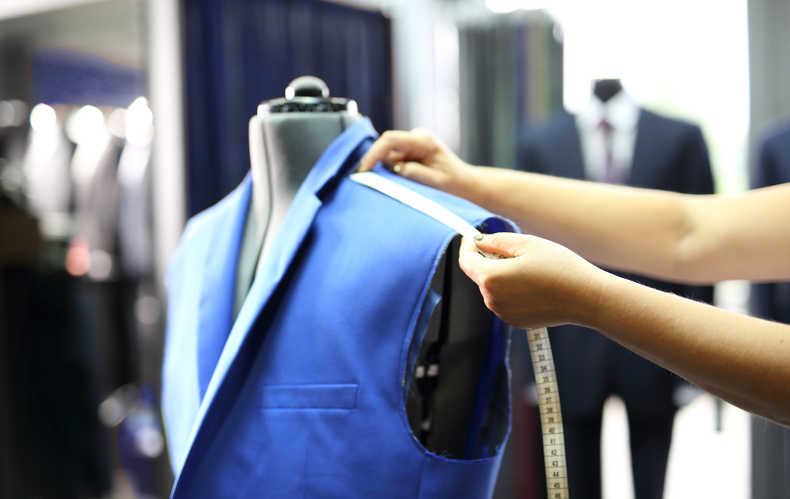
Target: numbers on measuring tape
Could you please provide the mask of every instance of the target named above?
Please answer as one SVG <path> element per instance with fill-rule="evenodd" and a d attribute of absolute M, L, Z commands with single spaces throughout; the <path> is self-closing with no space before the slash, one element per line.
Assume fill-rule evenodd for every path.
<path fill-rule="evenodd" d="M 566 467 L 564 434 L 554 364 L 547 330 L 543 328 L 535 330 L 529 330 L 527 333 L 539 397 L 539 408 L 543 438 L 544 455 L 546 466 L 546 475 L 549 497 L 555 499 L 568 499 L 567 467 Z"/>

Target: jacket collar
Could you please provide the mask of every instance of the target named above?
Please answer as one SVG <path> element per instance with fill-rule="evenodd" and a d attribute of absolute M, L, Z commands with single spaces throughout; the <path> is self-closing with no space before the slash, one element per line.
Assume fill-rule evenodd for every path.
<path fill-rule="evenodd" d="M 599 127 L 602 120 L 607 120 L 614 129 L 620 131 L 625 131 L 632 130 L 637 126 L 640 110 L 638 103 L 626 91 L 622 90 L 606 102 L 602 102 L 596 95 L 592 95 L 587 105 L 576 117 L 578 128 L 586 130 L 595 130 Z"/>
<path fill-rule="evenodd" d="M 202 448 L 201 441 L 209 438 L 221 422 L 222 403 L 214 404 L 221 392 L 241 388 L 244 375 L 255 355 L 240 355 L 249 332 L 261 312 L 272 297 L 303 243 L 321 203 L 322 191 L 329 187 L 335 179 L 349 171 L 361 157 L 362 151 L 360 146 L 370 143 L 378 136 L 367 117 L 345 130 L 324 152 L 299 189 L 274 240 L 273 248 L 278 248 L 268 254 L 261 270 L 256 276 L 249 293 L 228 336 L 205 391 L 187 447 L 186 459 L 174 487 L 174 493 L 180 477 L 197 469 Z M 210 260 L 221 256 L 230 260 L 236 260 L 247 209 L 250 200 L 251 182 L 246 178 L 236 195 L 230 217 L 235 210 L 235 218 L 229 226 L 234 227 L 224 251 L 218 251 Z M 222 306 L 218 327 L 222 327 L 225 315 L 232 314 L 233 279 L 235 278 L 235 263 L 233 263 L 233 273 L 220 278 L 224 280 L 231 279 L 230 287 L 224 281 L 222 287 L 210 288 L 229 295 L 228 303 Z M 215 270 L 223 267 L 227 262 L 210 262 L 206 277 L 216 276 Z M 219 223 L 216 238 L 222 237 L 228 231 Z M 221 243 L 222 239 L 211 238 Z M 210 281 L 205 286 L 213 286 Z"/>

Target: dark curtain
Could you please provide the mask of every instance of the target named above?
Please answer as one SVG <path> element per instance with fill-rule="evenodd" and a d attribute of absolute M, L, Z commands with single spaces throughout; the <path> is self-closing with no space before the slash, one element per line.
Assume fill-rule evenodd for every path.
<path fill-rule="evenodd" d="M 188 167 L 188 212 L 193 215 L 217 202 L 237 185 L 249 169 L 248 123 L 261 101 L 284 96 L 286 85 L 297 76 L 312 75 L 324 79 L 333 96 L 351 98 L 357 101 L 361 113 L 369 117 L 379 132 L 392 128 L 392 83 L 390 22 L 381 14 L 314 0 L 184 0 L 183 6 Z"/>
<path fill-rule="evenodd" d="M 562 44 L 555 38 L 555 24 L 546 16 L 532 13 L 518 12 L 497 17 L 493 22 L 459 27 L 461 123 L 461 158 L 474 164 L 513 168 L 517 167 L 517 148 L 518 136 L 526 128 L 543 121 L 562 106 Z"/>

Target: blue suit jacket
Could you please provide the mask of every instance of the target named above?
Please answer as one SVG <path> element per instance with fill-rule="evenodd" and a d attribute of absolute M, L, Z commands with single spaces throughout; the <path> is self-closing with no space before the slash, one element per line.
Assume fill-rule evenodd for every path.
<path fill-rule="evenodd" d="M 474 459 L 453 460 L 427 452 L 412 435 L 405 413 L 406 394 L 423 330 L 440 298 L 431 285 L 432 275 L 454 232 L 435 220 L 346 177 L 377 135 L 366 119 L 347 129 L 324 153 L 300 189 L 234 324 L 231 317 L 236 262 L 252 188 L 249 177 L 224 200 L 191 220 L 170 265 L 168 279 L 170 298 L 163 380 L 163 405 L 175 481 L 173 498 L 264 497 L 490 497 L 505 441 L 495 442 Z M 507 334 L 492 316 L 486 369 L 479 384 L 480 417 L 469 438 L 486 439 L 482 426 L 498 419 L 507 428 L 510 406 L 487 404 L 496 388 L 493 373 L 506 367 Z M 489 231 L 513 230 L 510 225 L 466 201 L 411 183 L 379 168 L 380 172 L 445 206 L 474 225 L 485 224 Z"/>
<path fill-rule="evenodd" d="M 623 350 L 624 355 L 612 355 L 612 348 L 622 349 L 604 336 L 580 326 L 567 325 L 551 329 L 551 341 L 555 351 L 555 361 L 564 414 L 581 416 L 599 413 L 604 402 L 613 389 L 626 400 L 630 416 L 655 417 L 672 417 L 675 411 L 672 396 L 673 389 L 680 380 L 648 361 Z M 713 193 L 713 180 L 706 147 L 700 128 L 692 124 L 659 116 L 646 110 L 640 110 L 636 141 L 628 185 L 647 188 L 697 194 Z M 573 115 L 563 111 L 543 126 L 524 135 L 520 141 L 519 164 L 521 169 L 567 178 L 586 179 L 579 135 Z M 712 303 L 713 287 L 682 286 L 635 275 L 615 272 L 622 276 L 654 288 Z"/>

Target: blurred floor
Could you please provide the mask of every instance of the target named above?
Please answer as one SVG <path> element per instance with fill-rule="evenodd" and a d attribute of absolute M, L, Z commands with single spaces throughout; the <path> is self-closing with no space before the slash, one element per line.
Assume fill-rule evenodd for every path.
<path fill-rule="evenodd" d="M 698 397 L 677 412 L 665 486 L 665 499 L 680 499 L 694 497 L 715 497 L 733 499 L 746 499 L 750 497 L 750 416 L 745 412 L 727 404 L 723 405 L 722 432 L 715 432 L 716 404 L 712 396 L 706 394 Z M 618 398 L 610 398 L 605 405 L 602 442 L 603 466 L 603 487 L 605 499 L 634 499 L 634 494 L 630 468 L 630 452 L 628 447 L 627 418 L 624 403 Z"/>

